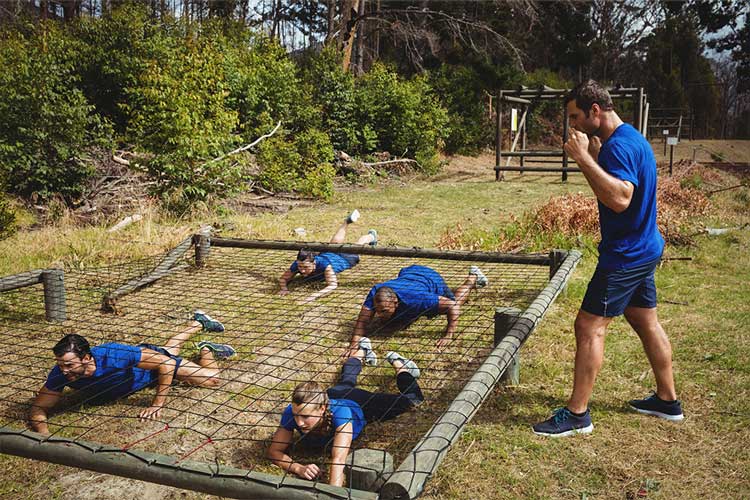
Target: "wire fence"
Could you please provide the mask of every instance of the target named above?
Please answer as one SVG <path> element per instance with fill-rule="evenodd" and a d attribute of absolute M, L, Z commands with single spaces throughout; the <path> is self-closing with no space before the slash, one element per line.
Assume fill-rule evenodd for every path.
<path fill-rule="evenodd" d="M 550 268 L 543 265 L 489 262 L 477 254 L 452 254 L 449 259 L 362 255 L 359 265 L 338 275 L 338 286 L 333 292 L 310 303 L 302 303 L 311 293 L 324 287 L 325 283 L 299 279 L 289 283 L 290 294 L 280 297 L 278 279 L 294 260 L 295 250 L 211 247 L 209 257 L 197 267 L 189 251 L 170 262 L 169 271 L 148 285 L 117 297 L 116 315 L 102 309 L 103 298 L 126 283 L 147 275 L 164 261 L 164 256 L 65 274 L 66 321 L 53 323 L 46 321 L 44 289 L 41 284 L 0 293 L 0 343 L 6 358 L 0 367 L 0 435 L 18 436 L 25 425 L 33 398 L 45 382 L 54 362 L 51 347 L 65 334 L 73 332 L 86 337 L 93 346 L 108 342 L 163 345 L 189 325 L 194 310 L 202 309 L 225 324 L 224 332 L 197 331 L 183 344 L 180 356 L 187 360 L 201 355 L 196 343 L 205 340 L 232 345 L 237 355 L 219 363 L 221 370 L 215 388 L 173 384 L 158 420 L 142 422 L 138 415 L 152 400 L 156 389 L 148 388 L 107 404 L 96 404 L 98 395 L 85 391 L 67 391 L 49 419 L 50 441 L 96 443 L 113 452 L 123 452 L 147 464 L 149 453 L 170 457 L 165 466 L 184 471 L 197 461 L 216 465 L 207 476 L 223 477 L 222 468 L 234 468 L 229 476 L 274 483 L 274 488 L 289 486 L 294 492 L 308 490 L 352 497 L 362 493 L 350 487 L 346 490 L 325 489 L 324 482 L 331 465 L 329 452 L 296 447 L 293 452 L 296 461 L 319 463 L 324 473 L 316 482 L 300 482 L 270 463 L 264 455 L 297 383 L 315 380 L 327 387 L 336 384 L 362 303 L 373 285 L 392 279 L 407 265 L 426 265 L 439 272 L 449 287 L 456 288 L 468 278 L 470 265 L 478 265 L 490 281 L 488 286 L 471 292 L 460 313 L 456 338 L 445 348 L 435 346 L 446 329 L 446 316 L 422 317 L 400 330 L 378 323 L 368 333 L 381 360 L 377 367 L 364 366 L 357 387 L 374 392 L 398 393 L 394 369 L 382 359 L 387 351 L 395 351 L 417 363 L 422 374 L 418 381 L 426 401 L 391 421 L 369 423 L 352 445 L 352 450 L 380 450 L 400 465 L 420 440 L 438 421 L 495 347 L 495 309 L 501 305 L 527 311 L 550 282 Z M 0 438 L 0 452 L 18 452 L 3 448 Z M 216 491 L 196 484 L 195 489 Z M 546 306 L 537 314 L 536 322 L 546 310 Z M 141 475 L 145 479 L 170 482 Z"/>

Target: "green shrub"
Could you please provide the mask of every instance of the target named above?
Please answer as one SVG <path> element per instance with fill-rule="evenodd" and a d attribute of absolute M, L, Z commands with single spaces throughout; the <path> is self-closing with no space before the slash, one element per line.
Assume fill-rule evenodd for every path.
<path fill-rule="evenodd" d="M 312 99 L 315 105 L 321 109 L 321 128 L 328 133 L 334 148 L 349 152 L 368 150 L 376 147 L 374 141 L 376 137 L 372 130 L 362 131 L 358 130 L 358 125 L 355 120 L 355 82 L 351 73 L 343 71 L 341 64 L 342 54 L 334 47 L 327 47 L 319 54 L 311 58 L 308 67 L 302 72 L 304 81 L 313 84 Z"/>
<path fill-rule="evenodd" d="M 188 200 L 204 199 L 211 193 L 230 193 L 238 189 L 244 176 L 244 167 L 232 157 L 218 162 L 212 160 L 231 150 L 237 140 L 232 134 L 237 124 L 237 112 L 230 109 L 226 104 L 227 87 L 224 80 L 222 64 L 222 54 L 199 38 L 189 38 L 157 60 L 150 60 L 134 84 L 126 89 L 127 103 L 120 104 L 129 117 L 127 135 L 144 150 L 155 155 L 145 166 L 148 173 L 159 181 L 158 192 L 167 193 L 179 189 Z"/>
<path fill-rule="evenodd" d="M 336 172 L 331 163 L 333 159 L 333 148 L 326 133 L 313 129 L 300 133 L 294 141 L 290 137 L 275 136 L 261 143 L 257 157 L 258 162 L 262 168 L 257 180 L 265 187 L 275 191 L 297 191 L 303 194 L 328 199 L 333 193 L 333 180 Z"/>
<path fill-rule="evenodd" d="M 106 143 L 109 133 L 107 125 L 99 119 L 81 91 L 77 87 L 79 81 L 72 62 L 76 58 L 78 47 L 62 30 L 52 23 L 44 23 L 30 29 L 26 34 L 5 32 L 0 37 L 0 118 L 0 168 L 4 169 L 8 187 L 11 191 L 24 196 L 34 195 L 47 199 L 59 192 L 69 203 L 82 193 L 87 179 L 93 174 L 93 167 L 86 160 L 86 148 L 94 142 Z"/>
<path fill-rule="evenodd" d="M 0 192 L 0 240 L 4 239 L 14 234 L 16 230 L 16 216 L 15 211 L 9 200 Z"/>
<path fill-rule="evenodd" d="M 447 135 L 448 114 L 438 101 L 425 76 L 418 76 L 410 80 L 401 80 L 396 73 L 381 64 L 376 64 L 356 82 L 356 122 L 361 128 L 358 134 L 360 149 L 359 153 L 368 153 L 375 150 L 364 147 L 370 145 L 364 140 L 366 135 L 372 138 L 377 137 L 378 149 L 388 151 L 395 155 L 417 158 L 429 174 L 438 168 L 437 153 L 444 145 L 444 140 Z"/>
<path fill-rule="evenodd" d="M 485 91 L 485 85 L 475 67 L 442 64 L 438 69 L 430 73 L 430 83 L 448 112 L 447 136 L 445 142 L 446 153 L 476 154 L 484 147 L 493 143 L 494 139 L 494 127 L 486 108 L 487 99 Z"/>

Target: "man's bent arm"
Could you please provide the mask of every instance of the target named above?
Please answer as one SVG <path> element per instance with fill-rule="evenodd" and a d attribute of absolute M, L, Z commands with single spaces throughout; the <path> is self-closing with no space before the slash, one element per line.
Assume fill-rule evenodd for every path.
<path fill-rule="evenodd" d="M 605 171 L 597 162 L 589 151 L 591 144 L 587 135 L 572 128 L 568 141 L 564 145 L 565 152 L 573 158 L 579 166 L 599 201 L 606 206 L 617 213 L 621 213 L 627 209 L 632 199 L 634 188 L 632 183 L 618 179 Z"/>
<path fill-rule="evenodd" d="M 357 349 L 360 338 L 366 335 L 366 328 L 374 316 L 374 312 L 363 305 L 355 323 L 354 331 L 350 345 L 351 349 Z"/>
<path fill-rule="evenodd" d="M 338 285 L 338 282 L 336 274 L 333 270 L 332 266 L 328 265 L 325 270 L 324 274 L 327 286 L 319 291 L 313 293 L 309 296 L 302 302 L 308 303 L 313 301 L 330 293 L 336 289 Z"/>
<path fill-rule="evenodd" d="M 280 294 L 285 294 L 289 292 L 287 286 L 289 281 L 294 277 L 294 273 L 288 268 L 282 275 L 279 279 Z"/>
<path fill-rule="evenodd" d="M 587 153 L 587 154 L 576 160 L 594 193 L 601 203 L 617 213 L 621 213 L 627 209 L 631 202 L 634 190 L 633 184 L 627 181 L 620 180 L 608 173 Z"/>
<path fill-rule="evenodd" d="M 142 419 L 151 418 L 158 418 L 161 410 L 165 402 L 173 380 L 176 363 L 174 359 L 158 353 L 150 349 L 142 348 L 142 352 L 141 361 L 135 366 L 145 370 L 157 371 L 157 387 L 156 394 L 149 408 L 141 412 L 140 416 Z"/>
<path fill-rule="evenodd" d="M 29 424 L 32 430 L 41 434 L 49 434 L 49 430 L 47 424 L 48 411 L 52 409 L 59 401 L 62 393 L 49 390 L 43 385 L 32 403 L 29 413 Z"/>

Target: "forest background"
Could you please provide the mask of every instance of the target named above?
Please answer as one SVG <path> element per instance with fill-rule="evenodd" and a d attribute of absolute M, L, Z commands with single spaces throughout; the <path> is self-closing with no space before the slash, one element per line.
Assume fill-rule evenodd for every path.
<path fill-rule="evenodd" d="M 673 1 L 633 0 L 614 2 L 311 0 L 162 0 L 140 1 L 96 0 L 17 0 L 0 5 L 0 235 L 12 235 L 20 207 L 32 208 L 49 219 L 69 208 L 95 212 L 90 200 L 108 179 L 135 179 L 161 207 L 180 215 L 198 206 L 221 207 L 222 201 L 249 190 L 330 199 L 337 173 L 356 183 L 362 173 L 340 158 L 370 162 L 405 158 L 411 167 L 430 175 L 440 170 L 442 154 L 475 154 L 494 144 L 491 97 L 498 89 L 544 85 L 562 89 L 588 77 L 608 84 L 645 87 L 653 107 L 685 110 L 691 115 L 696 138 L 749 138 L 750 130 L 750 6 L 737 0 Z M 550 103 L 534 106 L 529 121 L 530 142 L 560 146 L 562 122 L 560 106 Z"/>

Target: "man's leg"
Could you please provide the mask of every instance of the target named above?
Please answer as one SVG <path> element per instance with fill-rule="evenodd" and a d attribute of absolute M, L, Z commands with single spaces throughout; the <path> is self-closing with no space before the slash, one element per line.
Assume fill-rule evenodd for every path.
<path fill-rule="evenodd" d="M 167 343 L 162 347 L 173 356 L 178 356 L 180 353 L 182 345 L 193 335 L 203 328 L 201 324 L 197 321 L 192 321 L 187 327 L 167 341 Z"/>
<path fill-rule="evenodd" d="M 344 222 L 338 229 L 330 241 L 330 243 L 341 244 L 345 242 L 346 234 L 348 223 Z"/>
<path fill-rule="evenodd" d="M 459 306 L 463 306 L 467 299 L 468 299 L 469 293 L 472 289 L 476 288 L 477 276 L 471 273 L 466 279 L 463 284 L 454 290 L 455 301 Z"/>
<path fill-rule="evenodd" d="M 376 239 L 377 232 L 374 230 L 370 230 L 367 234 L 360 236 L 358 240 L 354 243 L 360 245 L 370 245 L 377 240 Z"/>
<path fill-rule="evenodd" d="M 583 310 L 579 310 L 575 323 L 576 347 L 574 374 L 574 386 L 567 407 L 572 413 L 584 413 L 587 409 L 589 400 L 593 391 L 594 382 L 603 362 L 604 346 L 606 330 L 612 318 L 594 315 Z"/>
<path fill-rule="evenodd" d="M 658 397 L 665 401 L 672 401 L 677 399 L 672 368 L 672 350 L 670 342 L 658 319 L 656 308 L 646 308 L 630 306 L 626 308 L 624 314 L 627 321 L 639 336 L 654 373 L 657 388 L 656 392 Z"/>
<path fill-rule="evenodd" d="M 212 352 L 208 348 L 204 347 L 200 351 L 200 355 L 197 364 L 187 360 L 183 360 L 179 367 L 175 376 L 181 382 L 193 385 L 208 387 L 217 387 L 221 381 L 219 377 L 220 370 Z"/>

